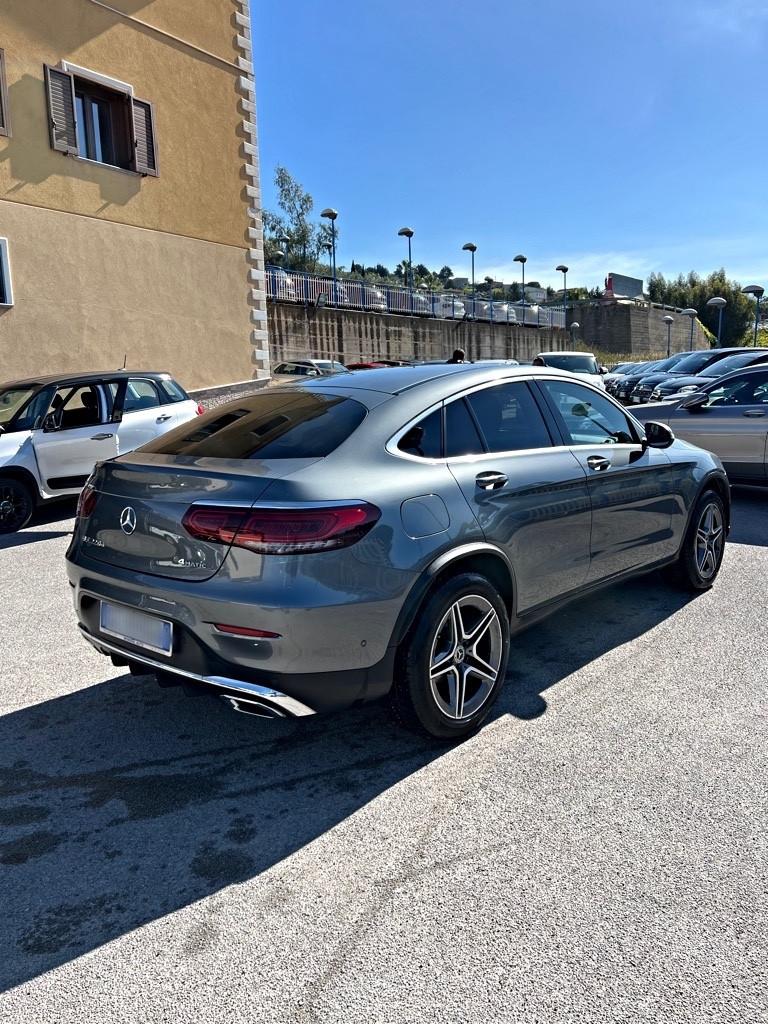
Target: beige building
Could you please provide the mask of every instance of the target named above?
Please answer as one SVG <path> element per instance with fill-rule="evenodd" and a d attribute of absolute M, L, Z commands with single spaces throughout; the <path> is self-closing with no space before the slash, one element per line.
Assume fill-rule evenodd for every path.
<path fill-rule="evenodd" d="M 0 7 L 0 381 L 34 374 L 123 366 L 170 371 L 189 389 L 246 380 L 269 372 L 254 88 L 247 0 L 2 0 Z"/>

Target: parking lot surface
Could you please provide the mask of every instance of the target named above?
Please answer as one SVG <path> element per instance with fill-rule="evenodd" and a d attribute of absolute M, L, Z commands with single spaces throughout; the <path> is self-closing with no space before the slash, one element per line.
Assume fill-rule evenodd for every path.
<path fill-rule="evenodd" d="M 489 726 L 455 748 L 398 731 L 381 706 L 283 724 L 238 716 L 218 701 L 194 698 L 115 668 L 79 639 L 62 563 L 73 509 L 52 510 L 24 533 L 0 540 L 0 661 L 0 1018 L 4 1022 L 366 1022 L 764 1022 L 768 1016 L 767 729 L 768 645 L 765 596 L 768 577 L 768 495 L 743 490 L 735 495 L 734 528 L 715 590 L 692 599 L 655 574 L 579 602 L 514 640 L 507 686 Z"/>

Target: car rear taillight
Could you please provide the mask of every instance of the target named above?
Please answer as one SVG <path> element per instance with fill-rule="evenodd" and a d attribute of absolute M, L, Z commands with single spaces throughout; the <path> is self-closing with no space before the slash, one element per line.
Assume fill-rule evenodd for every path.
<path fill-rule="evenodd" d="M 91 514 L 95 505 L 97 496 L 97 492 L 90 484 L 86 483 L 79 496 L 76 511 L 76 517 L 83 519 L 88 518 Z"/>
<path fill-rule="evenodd" d="M 183 518 L 182 524 L 190 535 L 199 540 L 243 547 L 256 552 L 271 554 L 294 554 L 316 552 L 347 547 L 362 538 L 380 518 L 381 511 L 365 501 L 340 505 L 292 508 L 234 508 L 197 505 L 190 508 Z"/>
<path fill-rule="evenodd" d="M 205 409 L 201 403 L 197 404 L 196 414 L 200 416 L 200 415 L 204 415 L 206 410 Z"/>

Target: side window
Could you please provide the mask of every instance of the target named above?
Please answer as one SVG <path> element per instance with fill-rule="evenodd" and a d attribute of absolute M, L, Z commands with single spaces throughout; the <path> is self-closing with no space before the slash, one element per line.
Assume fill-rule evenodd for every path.
<path fill-rule="evenodd" d="M 522 382 L 512 382 L 483 389 L 468 396 L 467 400 L 480 426 L 488 451 L 499 452 L 550 447 L 552 442 L 543 417 L 527 385 Z"/>
<path fill-rule="evenodd" d="M 169 378 L 163 378 L 160 383 L 160 388 L 164 391 L 168 402 L 173 403 L 188 401 L 189 397 L 180 385 L 175 381 Z"/>
<path fill-rule="evenodd" d="M 768 404 L 768 372 L 753 373 L 743 378 L 728 382 L 710 391 L 707 407 L 739 406 Z"/>
<path fill-rule="evenodd" d="M 562 381 L 543 380 L 539 383 L 549 394 L 565 424 L 566 432 L 572 445 L 633 443 L 637 440 L 630 422 L 621 410 L 606 398 L 577 383 Z"/>
<path fill-rule="evenodd" d="M 398 444 L 398 450 L 408 454 L 424 458 L 440 458 L 442 454 L 442 419 L 441 410 L 436 410 L 414 425 L 405 433 Z"/>
<path fill-rule="evenodd" d="M 149 380 L 137 379 L 129 379 L 123 409 L 124 413 L 129 413 L 159 406 L 161 402 L 155 384 Z"/>
<path fill-rule="evenodd" d="M 8 242 L 6 238 L 0 238 L 0 306 L 9 306 L 13 305 L 13 295 L 9 257 L 8 246 Z"/>
<path fill-rule="evenodd" d="M 58 388 L 51 401 L 50 411 L 53 415 L 58 426 L 62 430 L 98 425 L 102 421 L 97 388 L 93 385 L 86 385 L 74 386 L 70 385 Z"/>
<path fill-rule="evenodd" d="M 486 450 L 464 399 L 453 400 L 446 405 L 445 416 L 445 429 L 446 433 L 445 450 L 447 457 L 457 457 L 465 455 L 480 454 Z"/>

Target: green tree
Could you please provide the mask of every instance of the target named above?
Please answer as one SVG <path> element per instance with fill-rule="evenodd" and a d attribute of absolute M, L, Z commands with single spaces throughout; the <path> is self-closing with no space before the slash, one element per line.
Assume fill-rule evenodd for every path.
<path fill-rule="evenodd" d="M 280 212 L 265 211 L 263 218 L 265 233 L 265 259 L 267 263 L 278 261 L 277 252 L 281 251 L 285 254 L 282 264 L 292 269 L 314 271 L 327 268 L 326 250 L 331 240 L 331 230 L 329 224 L 313 222 L 310 218 L 314 204 L 313 198 L 292 176 L 285 167 L 277 165 L 274 180 L 278 195 L 278 205 Z M 338 228 L 335 235 L 338 243 Z"/>
<path fill-rule="evenodd" d="M 680 308 L 696 308 L 700 322 L 717 338 L 719 314 L 717 308 L 706 306 L 710 298 L 718 296 L 726 300 L 723 317 L 722 346 L 728 346 L 740 343 L 754 317 L 754 306 L 748 296 L 742 294 L 740 283 L 727 278 L 725 270 L 721 268 L 704 278 L 692 271 L 687 275 L 680 274 L 676 279 L 668 279 L 659 273 L 652 273 L 648 280 L 648 293 L 651 300 Z"/>
<path fill-rule="evenodd" d="M 446 265 L 444 265 L 437 274 L 437 276 L 444 287 L 446 287 L 450 281 L 454 277 L 454 273 L 450 267 Z"/>

